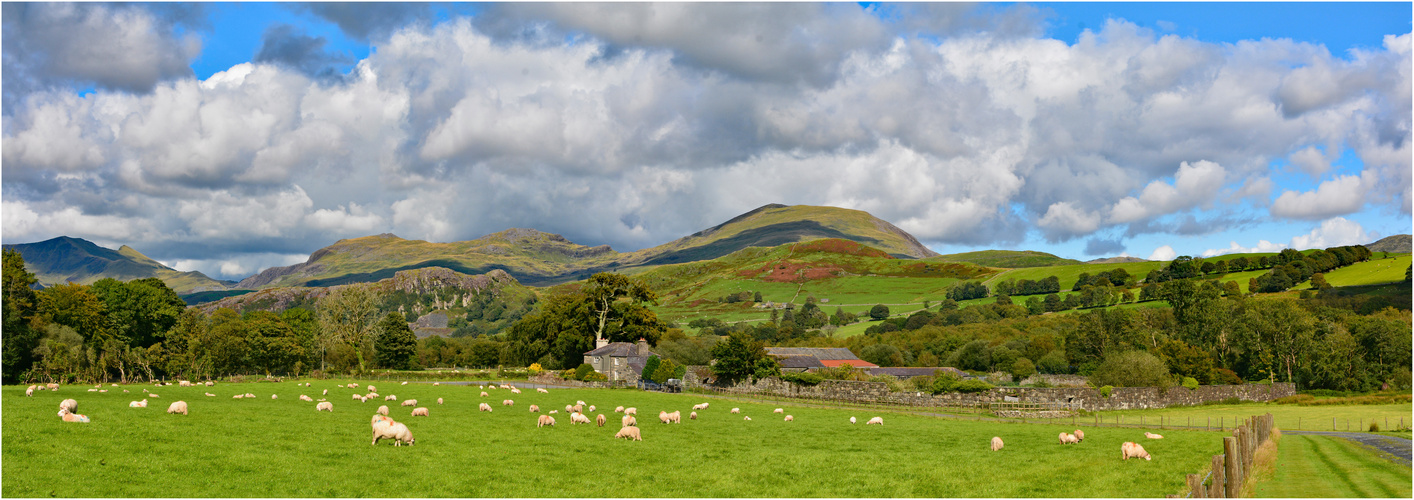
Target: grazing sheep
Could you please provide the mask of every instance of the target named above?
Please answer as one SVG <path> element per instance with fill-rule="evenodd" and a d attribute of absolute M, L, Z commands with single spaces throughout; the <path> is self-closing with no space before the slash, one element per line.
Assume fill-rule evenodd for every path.
<path fill-rule="evenodd" d="M 539 409 L 538 405 L 533 404 L 529 406 L 529 411 L 538 413 Z"/>
<path fill-rule="evenodd" d="M 637 415 L 637 411 L 636 407 L 625 408 L 624 413 L 626 415 Z"/>
<path fill-rule="evenodd" d="M 255 398 L 256 396 L 254 394 L 250 393 L 246 393 L 245 396 L 247 398 Z M 149 395 L 151 395 L 150 393 Z"/>
<path fill-rule="evenodd" d="M 787 415 L 783 418 L 785 422 L 789 422 L 793 421 L 793 416 L 791 415 Z"/>
<path fill-rule="evenodd" d="M 437 402 L 439 405 L 443 405 L 444 403 L 444 402 L 443 398 L 438 397 Z"/>
<path fill-rule="evenodd" d="M 407 399 L 407 400 L 402 401 L 401 406 L 416 406 L 418 400 L 414 399 Z"/>
<path fill-rule="evenodd" d="M 129 407 L 132 408 L 147 408 L 148 404 L 146 399 L 139 401 L 131 401 Z"/>
<path fill-rule="evenodd" d="M 242 394 L 238 394 L 233 396 L 233 399 L 240 399 L 244 398 L 244 395 Z M 357 397 L 354 398 L 357 399 Z"/>
<path fill-rule="evenodd" d="M 566 405 L 565 408 L 565 412 L 567 413 L 571 413 L 575 411 L 573 405 Z"/>
<path fill-rule="evenodd" d="M 1143 458 L 1146 460 L 1151 460 L 1150 454 L 1139 444 L 1132 442 L 1126 442 L 1121 445 L 1122 459 L 1126 460 L 1129 458 Z"/>
<path fill-rule="evenodd" d="M 205 396 L 210 397 L 215 397 L 215 395 L 211 393 L 207 392 L 209 393 L 205 393 Z"/>
<path fill-rule="evenodd" d="M 621 430 L 616 433 L 615 438 L 629 439 L 635 441 L 642 441 L 641 432 L 637 426 L 622 427 Z"/>
<path fill-rule="evenodd" d="M 487 392 L 483 391 L 480 393 L 480 397 L 487 397 L 489 396 Z"/>
<path fill-rule="evenodd" d="M 1149 432 L 1145 432 L 1144 434 L 1146 438 L 1153 439 L 1163 439 L 1163 436 L 1158 434 L 1154 434 Z"/>
<path fill-rule="evenodd" d="M 694 411 L 703 409 L 703 406 L 700 404 L 696 404 L 698 405 L 693 405 L 691 409 Z"/>
<path fill-rule="evenodd" d="M 740 413 L 740 409 L 738 408 L 732 408 L 730 411 L 731 414 L 738 414 Z"/>
<path fill-rule="evenodd" d="M 188 405 L 183 401 L 177 401 L 172 403 L 169 407 L 167 411 L 168 414 L 174 414 L 179 413 L 184 415 L 188 415 Z"/>
<path fill-rule="evenodd" d="M 605 416 L 601 414 L 599 414 L 596 418 L 596 423 L 598 427 L 603 427 L 607 421 Z"/>
<path fill-rule="evenodd" d="M 547 413 L 550 414 L 557 414 L 558 412 L 558 410 L 551 410 Z"/>
<path fill-rule="evenodd" d="M 579 413 L 583 413 L 583 405 L 577 405 L 573 406 L 573 412 Z"/>
<path fill-rule="evenodd" d="M 155 398 L 159 398 L 160 396 L 155 393 L 147 393 L 146 396 L 148 397 Z M 253 398 L 255 396 L 248 394 L 245 396 Z"/>
<path fill-rule="evenodd" d="M 210 387 L 215 385 L 214 382 L 210 381 L 206 381 L 208 382 L 205 382 L 205 386 Z"/>
<path fill-rule="evenodd" d="M 1079 442 L 1084 440 L 1084 434 L 1083 430 L 1078 429 L 1074 431 L 1073 435 L 1077 438 L 1077 442 Z"/>
<path fill-rule="evenodd" d="M 883 422 L 882 417 L 876 416 L 867 421 L 865 425 L 881 425 L 882 427 Z"/>
<path fill-rule="evenodd" d="M 75 412 L 77 408 L 77 404 L 76 400 L 72 399 L 64 399 L 59 405 L 59 409 L 67 409 L 71 413 Z"/>
<path fill-rule="evenodd" d="M 370 384 L 370 385 L 367 386 L 367 391 L 371 393 L 377 392 L 376 391 L 376 387 Z"/>
<path fill-rule="evenodd" d="M 381 415 L 386 416 L 389 414 L 389 410 L 388 406 L 384 405 L 381 405 L 376 411 L 376 413 Z"/>
<path fill-rule="evenodd" d="M 47 389 L 51 391 L 56 391 L 59 387 L 59 385 L 55 383 L 50 383 L 46 384 Z"/>
<path fill-rule="evenodd" d="M 581 400 L 582 401 L 576 401 L 575 405 L 580 406 L 585 406 L 586 404 L 585 402 Z"/>
<path fill-rule="evenodd" d="M 84 415 L 72 413 L 67 410 L 61 408 L 58 414 L 64 422 L 89 423 L 89 418 Z"/>
<path fill-rule="evenodd" d="M 630 415 L 626 415 L 622 417 L 622 426 L 625 427 L 636 426 L 636 418 Z"/>
<path fill-rule="evenodd" d="M 671 422 L 671 418 L 670 418 L 668 413 L 664 411 L 660 411 L 659 418 L 661 423 L 667 424 Z"/>
<path fill-rule="evenodd" d="M 276 394 L 272 394 L 271 399 L 273 400 L 278 399 L 278 396 Z"/>
<path fill-rule="evenodd" d="M 308 402 L 313 402 L 313 398 L 303 394 L 299 396 L 300 400 Z"/>
<path fill-rule="evenodd" d="M 192 385 L 190 381 L 182 380 L 178 383 L 179 387 L 189 387 Z"/>
<path fill-rule="evenodd" d="M 376 445 L 377 441 L 385 438 L 394 440 L 394 446 L 400 446 L 404 444 L 411 445 L 415 442 L 409 429 L 403 423 L 393 422 L 390 420 L 387 424 L 383 425 L 374 424 L 374 436 L 372 444 Z"/>
<path fill-rule="evenodd" d="M 109 391 L 106 389 L 101 389 L 97 391 L 100 393 L 105 393 Z"/>
<path fill-rule="evenodd" d="M 590 412 L 594 412 L 596 410 L 596 406 L 595 405 L 590 405 L 588 408 L 589 413 Z"/>
<path fill-rule="evenodd" d="M 407 381 L 403 381 L 402 383 L 401 381 L 401 385 L 407 385 L 408 383 Z"/>
<path fill-rule="evenodd" d="M 435 382 L 431 385 L 435 386 L 439 386 L 440 384 L 440 382 Z"/>
<path fill-rule="evenodd" d="M 370 392 L 366 394 L 365 393 L 364 397 L 370 399 L 375 399 L 379 397 L 379 394 L 375 392 Z"/>
<path fill-rule="evenodd" d="M 549 391 L 543 388 L 536 388 L 537 392 L 542 393 L 548 394 Z"/>
<path fill-rule="evenodd" d="M 694 420 L 698 419 L 697 418 L 697 413 L 694 411 L 690 413 L 689 418 L 689 419 Z"/>
<path fill-rule="evenodd" d="M 773 410 L 773 413 L 778 414 L 783 414 L 783 408 L 777 408 Z"/>
<path fill-rule="evenodd" d="M 510 399 L 505 399 L 507 400 L 503 400 L 502 404 L 505 406 L 512 406 L 514 405 L 514 401 Z"/>
<path fill-rule="evenodd" d="M 625 410 L 623 406 L 618 406 L 612 411 L 615 413 L 620 413 L 624 411 Z"/>
<path fill-rule="evenodd" d="M 393 394 L 390 394 L 383 399 L 386 401 L 395 401 L 397 400 L 397 396 Z"/>
<path fill-rule="evenodd" d="M 991 444 L 990 446 L 992 451 L 1000 451 L 1003 447 L 1004 444 L 1002 439 L 999 437 L 993 437 L 991 440 Z"/>
<path fill-rule="evenodd" d="M 540 415 L 537 420 L 537 428 L 545 426 L 555 426 L 555 420 L 552 416 L 548 415 Z"/>
<path fill-rule="evenodd" d="M 571 424 L 590 424 L 591 421 L 588 417 L 581 413 L 575 413 L 571 415 Z"/>
<path fill-rule="evenodd" d="M 34 392 L 35 388 L 34 386 L 30 386 L 26 391 L 26 396 L 28 397 L 32 397 Z"/>
<path fill-rule="evenodd" d="M 366 403 L 369 398 L 365 397 L 361 397 L 359 398 L 360 402 L 364 402 Z"/>
<path fill-rule="evenodd" d="M 351 389 L 356 389 L 359 387 L 358 384 L 354 383 L 351 383 L 347 384 L 347 387 Z"/>
<path fill-rule="evenodd" d="M 517 394 L 521 394 L 521 391 L 517 388 L 512 388 L 511 391 L 512 393 Z"/>
<path fill-rule="evenodd" d="M 1077 438 L 1073 435 L 1063 432 L 1059 434 L 1059 441 L 1061 445 L 1068 444 L 1074 444 L 1079 442 Z"/>
<path fill-rule="evenodd" d="M 681 419 L 681 411 L 676 411 L 669 414 L 670 418 L 672 419 L 672 423 L 680 423 Z"/>
<path fill-rule="evenodd" d="M 748 416 L 744 416 L 743 419 L 745 421 L 751 421 L 752 419 Z"/>
<path fill-rule="evenodd" d="M 424 407 L 418 407 L 412 410 L 411 416 L 430 416 L 428 408 Z"/>
<path fill-rule="evenodd" d="M 316 411 L 327 411 L 332 412 L 332 402 L 321 402 L 316 405 Z"/>
<path fill-rule="evenodd" d="M 485 412 L 492 412 L 492 408 L 489 404 L 482 402 L 479 406 L 479 410 Z"/>
<path fill-rule="evenodd" d="M 327 396 L 328 390 L 326 389 L 324 389 L 322 395 Z"/>
<path fill-rule="evenodd" d="M 88 391 L 86 392 L 98 392 L 98 389 L 96 388 L 91 388 L 86 390 Z"/>
<path fill-rule="evenodd" d="M 855 424 L 856 422 L 856 418 L 852 416 L 851 416 L 849 420 L 851 424 Z"/>

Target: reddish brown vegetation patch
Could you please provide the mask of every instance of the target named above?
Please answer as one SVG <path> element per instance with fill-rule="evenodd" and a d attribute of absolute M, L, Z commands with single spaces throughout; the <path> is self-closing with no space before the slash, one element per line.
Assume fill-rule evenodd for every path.
<path fill-rule="evenodd" d="M 811 241 L 797 245 L 794 250 L 799 253 L 821 252 L 842 254 L 865 257 L 884 258 L 894 258 L 886 252 L 849 240 L 831 238 Z"/>
<path fill-rule="evenodd" d="M 844 269 L 831 265 L 816 266 L 806 263 L 783 261 L 777 261 L 759 268 L 749 269 L 738 272 L 739 276 L 774 282 L 801 282 L 834 277 Z"/>

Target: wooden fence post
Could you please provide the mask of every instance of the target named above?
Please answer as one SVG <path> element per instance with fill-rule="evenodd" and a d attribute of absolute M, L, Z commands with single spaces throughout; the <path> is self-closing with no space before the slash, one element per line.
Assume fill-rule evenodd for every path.
<path fill-rule="evenodd" d="M 1208 498 L 1224 498 L 1224 455 L 1213 455 L 1211 460 L 1212 480 L 1209 486 Z"/>
<path fill-rule="evenodd" d="M 1189 488 L 1192 493 L 1191 498 L 1205 498 L 1205 492 L 1202 484 L 1203 478 L 1197 474 L 1188 474 L 1186 477 Z"/>
<path fill-rule="evenodd" d="M 1223 437 L 1224 455 L 1224 497 L 1229 498 L 1235 498 L 1239 495 L 1240 489 L 1241 470 L 1240 468 L 1237 441 L 1236 437 Z"/>

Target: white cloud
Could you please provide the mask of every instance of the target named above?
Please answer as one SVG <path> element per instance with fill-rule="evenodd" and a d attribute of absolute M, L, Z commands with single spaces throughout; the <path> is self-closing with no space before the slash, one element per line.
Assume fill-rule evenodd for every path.
<path fill-rule="evenodd" d="M 1359 223 L 1340 217 L 1335 217 L 1322 222 L 1320 226 L 1313 229 L 1310 233 L 1293 237 L 1291 241 L 1291 247 L 1298 250 L 1313 249 L 1321 249 L 1338 246 L 1371 244 L 1376 238 L 1367 233 Z"/>
<path fill-rule="evenodd" d="M 1259 240 L 1258 244 L 1253 247 L 1244 247 L 1240 245 L 1235 241 L 1232 241 L 1229 248 L 1223 249 L 1211 249 L 1205 250 L 1202 254 L 1203 257 L 1211 257 L 1221 255 L 1236 253 L 1272 253 L 1279 252 L 1289 246 L 1286 244 L 1275 244 L 1265 240 Z"/>
<path fill-rule="evenodd" d="M 1215 162 L 1199 161 L 1194 163 L 1183 162 L 1175 175 L 1174 183 L 1170 184 L 1160 180 L 1153 181 L 1146 186 L 1138 197 L 1126 197 L 1118 201 L 1110 210 L 1108 221 L 1114 223 L 1125 223 L 1143 220 L 1199 206 L 1213 201 L 1224 184 L 1226 177 L 1226 170 Z"/>
<path fill-rule="evenodd" d="M 1274 216 L 1304 219 L 1318 219 L 1357 212 L 1364 206 L 1366 194 L 1370 189 L 1361 176 L 1340 175 L 1331 180 L 1323 182 L 1313 191 L 1300 193 L 1293 191 L 1284 191 L 1273 203 L 1270 210 Z"/>
<path fill-rule="evenodd" d="M 332 231 L 332 232 L 360 236 L 375 232 L 383 226 L 384 222 L 383 218 L 370 212 L 356 203 L 350 203 L 347 207 L 341 206 L 336 210 L 326 209 L 319 209 L 305 216 L 305 223 L 313 228 Z"/>
<path fill-rule="evenodd" d="M 1314 146 L 1309 146 L 1290 155 L 1289 159 L 1291 163 L 1313 177 L 1318 178 L 1323 174 L 1330 169 L 1330 160 L 1327 159 L 1322 151 Z"/>
<path fill-rule="evenodd" d="M 1163 245 L 1154 250 L 1147 259 L 1153 261 L 1170 261 L 1177 257 L 1177 253 L 1170 245 Z"/>
<path fill-rule="evenodd" d="M 1058 202 L 1050 206 L 1045 214 L 1037 221 L 1037 225 L 1047 234 L 1048 239 L 1056 240 L 1061 239 L 1066 235 L 1088 234 L 1098 229 L 1100 222 L 1100 217 L 1096 214 L 1077 209 L 1067 202 Z"/>

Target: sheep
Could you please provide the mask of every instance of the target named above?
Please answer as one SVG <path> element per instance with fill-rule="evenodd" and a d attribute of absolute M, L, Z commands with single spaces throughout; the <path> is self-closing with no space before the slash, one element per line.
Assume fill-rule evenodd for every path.
<path fill-rule="evenodd" d="M 537 392 L 542 393 L 548 394 L 549 392 L 549 391 L 543 388 L 536 388 Z"/>
<path fill-rule="evenodd" d="M 668 413 L 664 411 L 660 411 L 658 418 L 660 419 L 660 422 L 665 424 L 671 422 L 671 418 L 670 418 Z"/>
<path fill-rule="evenodd" d="M 612 411 L 615 413 L 620 413 L 625 411 L 625 408 L 622 406 L 618 406 Z"/>
<path fill-rule="evenodd" d="M 442 405 L 444 404 L 444 399 L 439 397 L 437 400 L 437 404 Z"/>
<path fill-rule="evenodd" d="M 676 411 L 669 414 L 669 415 L 672 420 L 672 423 L 680 423 L 681 419 L 681 411 Z"/>
<path fill-rule="evenodd" d="M 62 409 L 67 409 L 71 413 L 75 412 L 77 408 L 77 404 L 76 400 L 72 399 L 65 399 L 58 405 Z"/>
<path fill-rule="evenodd" d="M 1129 458 L 1144 458 L 1146 461 L 1151 459 L 1150 454 L 1139 444 L 1132 442 L 1126 442 L 1121 445 L 1122 459 L 1126 460 Z"/>
<path fill-rule="evenodd" d="M 359 399 L 361 403 L 366 403 L 369 398 L 365 397 L 360 397 Z"/>
<path fill-rule="evenodd" d="M 364 397 L 370 399 L 375 399 L 379 397 L 380 396 L 378 393 L 374 392 L 370 392 L 366 394 L 365 393 Z"/>
<path fill-rule="evenodd" d="M 548 415 L 540 415 L 537 419 L 537 428 L 545 426 L 555 426 L 555 420 L 552 416 Z"/>
<path fill-rule="evenodd" d="M 482 402 L 479 406 L 479 410 L 485 412 L 492 412 L 492 408 L 489 404 Z"/>
<path fill-rule="evenodd" d="M 384 401 L 397 401 L 397 396 L 393 394 L 390 394 L 384 398 Z"/>
<path fill-rule="evenodd" d="M 375 423 L 373 426 L 374 435 L 372 444 L 376 445 L 377 441 L 384 438 L 393 440 L 395 446 L 400 446 L 406 444 L 410 446 L 414 444 L 415 440 L 410 431 L 404 424 L 395 422 L 389 420 L 387 424 L 381 425 Z"/>
<path fill-rule="evenodd" d="M 435 386 L 439 386 L 440 384 L 440 382 L 435 382 L 431 385 Z"/>
<path fill-rule="evenodd" d="M 783 408 L 777 408 L 773 410 L 773 413 L 778 414 L 783 414 Z"/>
<path fill-rule="evenodd" d="M 51 391 L 56 391 L 59 387 L 59 385 L 55 383 L 49 383 L 45 386 Z"/>
<path fill-rule="evenodd" d="M 512 388 L 511 391 L 512 393 L 517 394 L 521 394 L 521 391 L 517 388 Z"/>
<path fill-rule="evenodd" d="M 159 398 L 160 396 L 155 393 L 147 393 L 146 396 L 148 397 L 155 398 Z M 246 397 L 254 397 L 253 395 L 247 394 Z"/>
<path fill-rule="evenodd" d="M 489 396 L 487 392 L 483 391 L 480 393 L 480 397 L 487 397 Z"/>
<path fill-rule="evenodd" d="M 793 421 L 793 416 L 791 415 L 787 415 L 783 418 L 785 422 L 789 422 Z"/>
<path fill-rule="evenodd" d="M 700 404 L 696 404 L 698 405 L 693 405 L 691 409 L 694 411 L 703 409 L 702 405 Z"/>
<path fill-rule="evenodd" d="M 629 439 L 635 441 L 642 441 L 641 432 L 637 426 L 622 427 L 621 430 L 616 433 L 615 438 Z"/>
<path fill-rule="evenodd" d="M 730 411 L 731 414 L 739 414 L 740 412 L 740 408 L 732 408 Z"/>
<path fill-rule="evenodd" d="M 190 381 L 182 380 L 178 383 L 179 387 L 189 387 L 192 385 Z"/>
<path fill-rule="evenodd" d="M 401 406 L 416 406 L 418 400 L 414 399 L 407 399 L 407 400 L 402 401 Z"/>
<path fill-rule="evenodd" d="M 84 415 L 72 413 L 67 410 L 61 408 L 58 414 L 64 422 L 89 423 L 89 418 Z"/>
<path fill-rule="evenodd" d="M 207 392 L 209 393 L 203 393 L 208 397 L 215 397 L 215 395 L 211 393 Z"/>
<path fill-rule="evenodd" d="M 376 391 L 376 387 L 371 384 L 367 386 L 367 391 L 371 393 L 375 393 Z"/>
<path fill-rule="evenodd" d="M 538 405 L 533 404 L 529 406 L 529 411 L 531 412 L 538 413 L 539 409 Z"/>
<path fill-rule="evenodd" d="M 852 416 L 851 416 L 849 420 L 851 424 L 855 424 L 856 422 L 856 418 Z"/>
<path fill-rule="evenodd" d="M 233 396 L 233 399 L 240 399 L 244 398 L 244 395 L 242 394 L 238 394 Z M 357 397 L 354 398 L 357 399 Z"/>
<path fill-rule="evenodd" d="M 594 412 L 596 411 L 596 407 L 595 405 L 591 405 L 588 407 L 588 411 L 590 412 Z"/>
<path fill-rule="evenodd" d="M 634 416 L 626 415 L 621 418 L 623 428 L 626 427 L 636 426 L 636 419 Z"/>
<path fill-rule="evenodd" d="M 1002 439 L 999 437 L 993 437 L 991 440 L 991 447 L 990 445 L 992 451 L 1000 451 L 1003 447 L 1004 444 Z"/>
<path fill-rule="evenodd" d="M 204 385 L 208 387 L 214 386 L 215 385 L 214 382 L 210 381 L 206 381 Z"/>
<path fill-rule="evenodd" d="M 882 417 L 876 416 L 867 421 L 865 425 L 883 425 Z"/>
<path fill-rule="evenodd" d="M 357 394 L 353 394 L 352 397 L 353 400 L 357 400 L 364 399 L 364 396 Z"/>
<path fill-rule="evenodd" d="M 507 399 L 502 401 L 503 406 L 512 406 L 514 405 L 514 401 L 510 399 Z"/>
<path fill-rule="evenodd" d="M 582 404 L 578 404 L 572 407 L 573 411 L 577 413 L 583 413 L 583 406 Z"/>
<path fill-rule="evenodd" d="M 695 420 L 697 419 L 697 415 L 696 411 L 694 411 L 690 413 L 689 418 L 691 420 Z"/>
<path fill-rule="evenodd" d="M 743 419 L 745 421 L 751 421 L 752 419 L 748 416 L 744 416 Z"/>
<path fill-rule="evenodd" d="M 188 405 L 183 401 L 177 401 L 172 403 L 169 407 L 167 411 L 168 414 L 175 414 L 179 413 L 184 415 L 188 415 Z"/>
<path fill-rule="evenodd" d="M 558 412 L 558 410 L 551 410 L 547 413 L 550 414 L 557 414 Z"/>
<path fill-rule="evenodd" d="M 1077 439 L 1077 443 L 1084 440 L 1084 434 L 1083 430 L 1077 429 L 1076 429 L 1073 434 Z"/>
<path fill-rule="evenodd" d="M 418 407 L 413 409 L 411 416 L 430 416 L 428 407 Z"/>
<path fill-rule="evenodd" d="M 636 407 L 625 408 L 624 413 L 626 415 L 637 415 L 637 411 Z"/>
<path fill-rule="evenodd" d="M 132 408 L 147 408 L 148 404 L 146 399 L 139 401 L 134 401 L 130 402 L 129 407 Z"/>
<path fill-rule="evenodd" d="M 575 405 L 580 406 L 585 406 L 586 404 L 584 401 L 580 400 L 581 401 L 576 401 Z"/>
<path fill-rule="evenodd" d="M 26 389 L 26 396 L 28 397 L 32 397 L 34 392 L 35 388 L 34 386 L 30 386 L 30 387 Z"/>
<path fill-rule="evenodd" d="M 1163 439 L 1162 435 L 1145 432 L 1144 434 L 1146 438 L 1153 439 Z"/>
<path fill-rule="evenodd" d="M 381 415 L 386 416 L 389 414 L 389 410 L 388 406 L 384 405 L 381 405 L 376 411 L 376 413 Z"/>
<path fill-rule="evenodd" d="M 597 416 L 595 420 L 598 427 L 603 427 L 607 421 L 605 416 L 601 414 L 597 415 Z"/>
<path fill-rule="evenodd" d="M 128 393 L 129 391 L 125 389 L 121 391 L 123 392 L 121 393 Z"/>
<path fill-rule="evenodd" d="M 256 396 L 254 394 L 250 393 L 246 393 L 245 396 L 247 398 L 255 398 Z"/>
<path fill-rule="evenodd" d="M 1077 438 L 1070 434 L 1062 432 L 1058 436 L 1060 444 L 1074 444 L 1079 442 Z"/>
<path fill-rule="evenodd" d="M 96 388 L 91 388 L 86 390 L 88 391 L 86 392 L 98 392 L 98 389 Z"/>
<path fill-rule="evenodd" d="M 354 383 L 351 383 L 347 384 L 347 387 L 351 389 L 356 389 L 359 387 L 358 384 Z"/>
<path fill-rule="evenodd" d="M 591 423 L 590 419 L 582 413 L 575 413 L 571 415 L 571 424 L 587 424 Z"/>
<path fill-rule="evenodd" d="M 106 389 L 101 389 L 96 392 L 103 393 L 105 393 L 109 391 Z"/>
<path fill-rule="evenodd" d="M 571 413 L 575 411 L 573 405 L 566 405 L 565 408 L 565 412 L 567 413 Z"/>
<path fill-rule="evenodd" d="M 278 396 L 276 394 L 272 394 L 271 397 L 272 400 L 278 399 Z"/>
<path fill-rule="evenodd" d="M 300 400 L 308 402 L 313 402 L 313 398 L 310 397 L 306 395 L 303 394 L 299 396 Z"/>
<path fill-rule="evenodd" d="M 327 411 L 332 412 L 332 402 L 321 402 L 316 405 L 316 411 Z"/>
<path fill-rule="evenodd" d="M 408 382 L 407 381 L 403 381 L 402 383 L 401 381 L 401 385 L 405 385 L 404 386 L 408 384 Z"/>
<path fill-rule="evenodd" d="M 327 388 L 326 390 L 325 388 L 322 393 L 322 395 L 327 396 L 328 392 Z"/>

